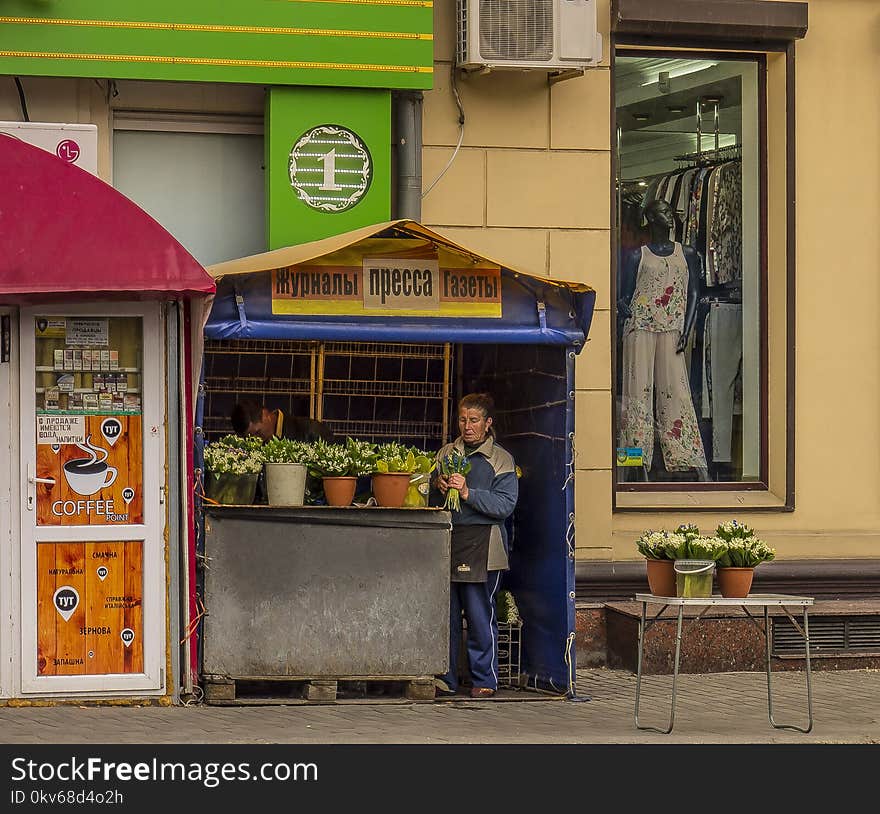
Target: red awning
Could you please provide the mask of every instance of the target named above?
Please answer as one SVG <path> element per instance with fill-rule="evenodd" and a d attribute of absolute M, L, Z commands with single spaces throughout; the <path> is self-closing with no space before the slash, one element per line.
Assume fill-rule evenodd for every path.
<path fill-rule="evenodd" d="M 139 299 L 213 294 L 216 285 L 206 271 L 168 231 L 125 196 L 100 179 L 42 149 L 0 134 L 0 302 L 41 300 L 62 297 L 69 299 L 71 294 L 98 295 Z"/>

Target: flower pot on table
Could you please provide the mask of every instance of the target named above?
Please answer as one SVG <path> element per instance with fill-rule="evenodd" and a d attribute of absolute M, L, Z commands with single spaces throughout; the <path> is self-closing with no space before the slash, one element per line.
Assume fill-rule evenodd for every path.
<path fill-rule="evenodd" d="M 256 488 L 259 475 L 255 473 L 240 474 L 230 473 L 217 473 L 207 472 L 206 477 L 206 497 L 215 503 L 227 505 L 249 505 L 254 503 Z"/>
<path fill-rule="evenodd" d="M 357 482 L 358 478 L 350 476 L 324 476 L 322 480 L 325 496 L 328 505 L 333 506 L 350 506 L 356 492 Z"/>
<path fill-rule="evenodd" d="M 754 567 L 720 567 L 716 570 L 719 590 L 722 596 L 726 598 L 746 598 L 750 591 L 754 573 Z"/>
<path fill-rule="evenodd" d="M 674 565 L 674 561 L 666 559 L 654 559 L 647 558 L 645 562 L 650 593 L 654 595 L 671 597 L 676 595 L 676 583 Z"/>
<path fill-rule="evenodd" d="M 292 506 L 303 506 L 304 500 L 307 472 L 307 468 L 305 464 L 284 462 L 280 463 L 268 462 L 265 464 L 267 497 L 269 505 Z"/>
<path fill-rule="evenodd" d="M 379 507 L 402 507 L 406 498 L 412 474 L 405 472 L 395 472 L 393 473 L 373 473 L 372 478 L 372 493 Z"/>

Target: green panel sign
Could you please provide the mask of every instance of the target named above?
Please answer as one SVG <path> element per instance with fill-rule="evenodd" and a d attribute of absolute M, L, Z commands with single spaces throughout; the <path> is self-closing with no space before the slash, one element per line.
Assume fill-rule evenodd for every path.
<path fill-rule="evenodd" d="M 267 212 L 268 246 L 270 250 L 322 238 L 390 219 L 391 91 L 351 89 L 295 88 L 272 88 L 268 90 L 266 120 Z"/>
<path fill-rule="evenodd" d="M 426 89 L 432 85 L 433 39 L 432 1 L 419 0 L 225 0 L 221 4 L 213 0 L 156 0 L 150 3 L 121 3 L 116 0 L 3 0 L 0 4 L 0 72 L 5 74 L 300 85 Z"/>

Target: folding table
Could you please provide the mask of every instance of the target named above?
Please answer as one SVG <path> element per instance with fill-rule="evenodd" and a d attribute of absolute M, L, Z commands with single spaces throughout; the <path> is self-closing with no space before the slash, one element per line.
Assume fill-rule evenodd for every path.
<path fill-rule="evenodd" d="M 720 596 L 693 598 L 656 596 L 652 594 L 636 594 L 635 599 L 642 604 L 638 633 L 638 653 L 635 707 L 635 723 L 637 728 L 667 734 L 673 730 L 682 635 L 683 616 L 685 607 L 700 607 L 704 609 L 691 621 L 698 622 L 711 607 L 740 607 L 753 624 L 762 631 L 765 639 L 768 713 L 772 727 L 808 733 L 813 727 L 808 610 L 814 601 L 812 597 L 777 594 L 751 594 L 744 598 L 724 598 Z M 771 672 L 771 649 L 769 623 L 769 611 L 770 607 L 780 607 L 804 640 L 807 708 L 807 726 L 803 727 L 792 724 L 778 724 L 773 715 Z M 639 717 L 644 642 L 644 635 L 651 626 L 660 621 L 665 609 L 677 607 L 677 627 L 670 713 L 667 728 L 661 728 L 640 724 Z M 791 614 L 788 607 L 801 607 L 803 615 L 802 626 Z M 647 605 L 661 605 L 659 610 L 651 619 L 647 618 Z M 763 608 L 763 629 L 759 623 L 757 614 L 753 615 L 749 608 Z"/>

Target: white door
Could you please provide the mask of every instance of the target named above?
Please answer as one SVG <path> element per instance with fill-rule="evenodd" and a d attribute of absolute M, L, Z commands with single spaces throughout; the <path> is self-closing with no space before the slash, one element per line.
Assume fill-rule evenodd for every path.
<path fill-rule="evenodd" d="M 21 579 L 21 689 L 23 694 L 122 696 L 163 692 L 166 603 L 164 568 L 165 507 L 164 502 L 165 422 L 162 325 L 158 304 L 101 304 L 23 308 L 20 313 Z"/>
<path fill-rule="evenodd" d="M 14 484 L 17 480 L 18 459 L 17 400 L 12 395 L 16 380 L 17 362 L 17 343 L 15 314 L 9 309 L 0 308 L 0 698 L 8 698 L 14 694 L 12 665 L 14 656 L 15 629 L 14 624 L 17 592 L 14 577 L 17 573 L 17 561 L 14 554 L 17 549 L 17 518 L 12 515 Z"/>

